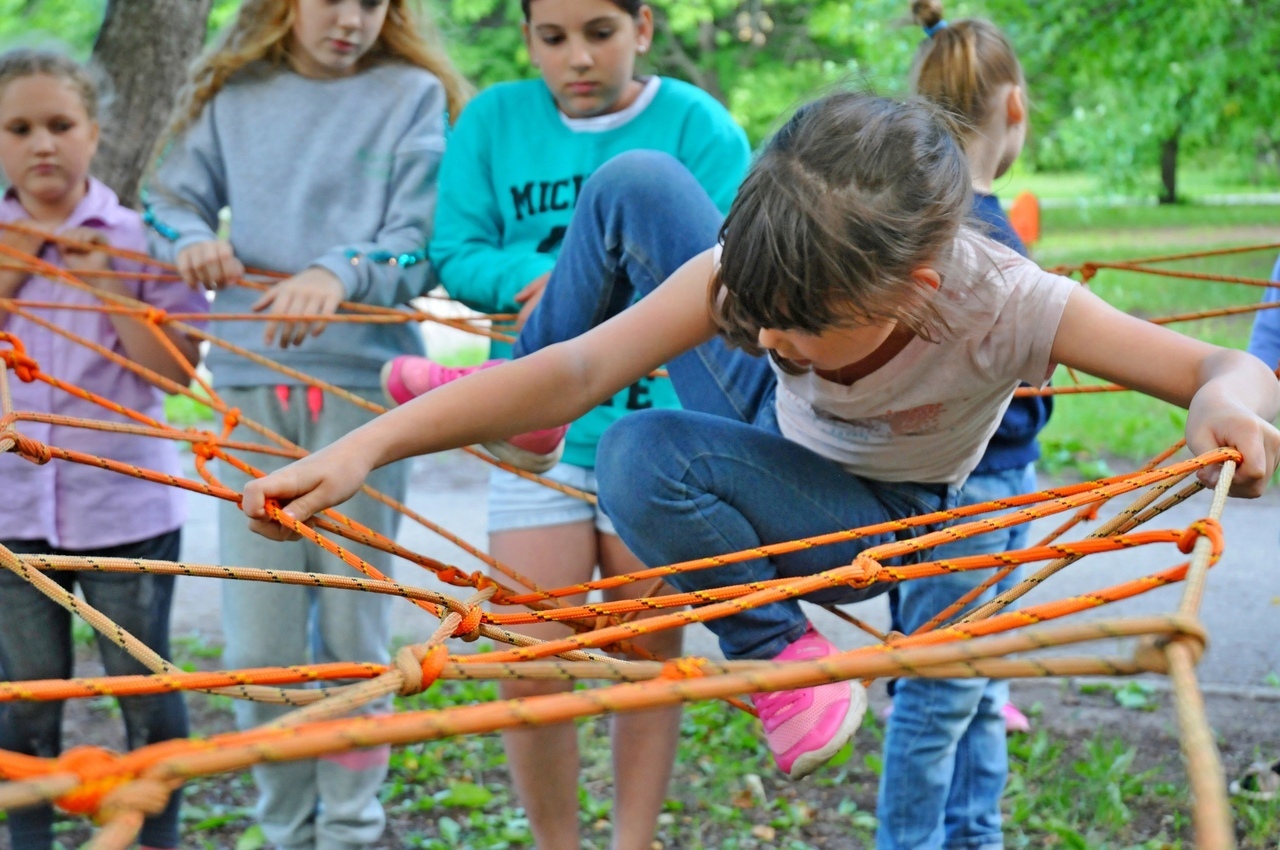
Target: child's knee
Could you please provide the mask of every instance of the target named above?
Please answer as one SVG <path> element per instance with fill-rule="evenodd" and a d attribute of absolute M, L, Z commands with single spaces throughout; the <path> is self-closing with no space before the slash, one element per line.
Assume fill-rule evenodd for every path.
<path fill-rule="evenodd" d="M 626 516 L 636 505 L 638 500 L 644 500 L 656 491 L 659 480 L 664 477 L 663 467 L 672 454 L 667 445 L 674 411 L 654 409 L 633 413 L 615 422 L 604 432 L 597 446 L 596 465 L 599 498 L 607 514 L 616 522 L 619 516 Z"/>
<path fill-rule="evenodd" d="M 678 195 L 687 180 L 697 185 L 696 179 L 682 163 L 670 154 L 652 150 L 631 150 L 619 154 L 601 165 L 585 183 L 582 198 L 590 200 L 600 196 L 644 206 L 669 203 L 673 195 Z"/>

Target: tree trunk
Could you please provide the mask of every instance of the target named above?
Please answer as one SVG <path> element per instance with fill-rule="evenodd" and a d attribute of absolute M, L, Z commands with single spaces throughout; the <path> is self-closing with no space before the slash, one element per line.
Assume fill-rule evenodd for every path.
<path fill-rule="evenodd" d="M 102 138 L 94 167 L 94 175 L 115 190 L 124 204 L 136 206 L 139 187 L 157 138 L 168 121 L 177 93 L 185 80 L 189 63 L 202 47 L 212 0 L 108 0 L 104 21 L 94 45 L 93 58 L 110 81 L 109 98 L 102 122 Z"/>
<path fill-rule="evenodd" d="M 1177 164 L 1180 131 L 1175 130 L 1174 134 L 1161 144 L 1161 177 L 1163 189 L 1159 199 L 1159 204 L 1175 204 L 1178 200 L 1176 188 Z"/>

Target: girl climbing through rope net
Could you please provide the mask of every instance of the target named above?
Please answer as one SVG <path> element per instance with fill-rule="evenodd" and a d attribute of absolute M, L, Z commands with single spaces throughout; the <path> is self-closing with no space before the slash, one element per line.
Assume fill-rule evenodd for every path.
<path fill-rule="evenodd" d="M 1187 338 L 1117 311 L 1068 279 L 1051 274 L 966 226 L 973 199 L 968 163 L 948 119 L 925 102 L 840 91 L 802 107 L 761 152 L 724 221 L 688 171 L 664 154 L 631 151 L 607 163 L 586 183 L 549 285 L 516 344 L 517 359 L 444 385 L 378 418 L 317 453 L 246 486 L 243 508 L 256 532 L 281 540 L 294 536 L 272 510 L 301 521 L 352 496 L 372 470 L 396 460 L 563 424 L 665 362 L 685 410 L 640 411 L 614 424 L 601 440 L 597 464 L 601 502 L 627 545 L 648 565 L 662 565 L 845 529 L 881 525 L 881 530 L 839 544 L 672 574 L 668 581 L 687 593 L 808 575 L 854 560 L 869 547 L 934 529 L 904 528 L 896 521 L 952 506 L 1020 382 L 1042 385 L 1058 362 L 1189 408 L 1186 439 L 1194 453 L 1230 445 L 1244 456 L 1232 493 L 1257 496 L 1275 468 L 1280 434 L 1268 421 L 1280 408 L 1280 387 L 1256 358 Z M 751 695 L 776 762 L 793 778 L 816 770 L 849 741 L 866 707 L 862 685 L 847 681 Z M 818 660 L 836 653 L 793 600 L 737 610 L 707 622 L 730 659 Z M 831 588 L 805 598 L 825 604 L 855 602 L 886 591 L 880 585 Z M 920 551 L 889 563 L 920 561 Z"/>

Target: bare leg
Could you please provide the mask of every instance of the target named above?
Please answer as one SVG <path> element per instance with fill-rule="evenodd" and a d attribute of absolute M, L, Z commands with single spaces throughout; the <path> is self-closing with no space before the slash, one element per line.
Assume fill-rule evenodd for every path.
<path fill-rule="evenodd" d="M 538 850 L 579 850 L 578 822 L 579 818 L 578 777 L 580 768 L 576 727 L 572 722 L 544 726 L 507 730 L 502 733 L 504 748 L 518 799 L 526 811 Z M 589 581 L 597 562 L 595 525 L 589 521 L 569 524 L 498 532 L 490 535 L 490 554 L 515 568 L 546 589 Z M 501 697 L 509 699 L 571 691 L 572 682 L 509 680 L 500 684 Z M 540 639 L 561 638 L 571 631 L 561 624 L 537 624 L 518 628 L 521 632 Z M 581 604 L 582 596 L 566 599 L 567 604 Z"/>
<path fill-rule="evenodd" d="M 648 850 L 654 838 L 657 818 L 661 811 L 671 774 L 679 736 L 681 709 L 677 706 L 645 711 L 619 713 L 612 718 L 611 730 L 614 777 L 613 850 Z M 602 576 L 610 577 L 637 571 L 646 568 L 617 536 L 598 534 Z M 662 659 L 679 657 L 682 647 L 682 633 L 677 630 L 665 630 L 637 640 L 637 644 Z M 645 592 L 653 584 L 650 579 L 609 592 L 609 599 L 633 598 Z"/>

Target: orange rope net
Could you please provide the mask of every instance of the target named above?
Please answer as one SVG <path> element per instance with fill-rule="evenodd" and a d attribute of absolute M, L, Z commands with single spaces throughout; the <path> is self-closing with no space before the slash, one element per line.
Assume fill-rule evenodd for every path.
<path fill-rule="evenodd" d="M 0 751 L 0 810 L 51 800 L 67 811 L 93 815 L 102 826 L 89 846 L 124 849 L 134 840 L 145 814 L 161 810 L 171 791 L 192 777 L 243 769 L 261 761 L 308 758 L 356 748 L 408 743 L 699 700 L 736 698 L 748 693 L 888 676 L 999 677 L 1166 674 L 1172 679 L 1195 809 L 1196 846 L 1215 849 L 1235 847 L 1224 779 L 1193 671 L 1207 640 L 1198 616 L 1208 570 L 1222 556 L 1224 541 L 1218 521 L 1238 455 L 1227 448 L 1174 463 L 1175 446 L 1137 472 L 1000 501 L 666 566 L 566 587 L 545 588 L 390 498 L 366 487 L 365 492 L 485 562 L 493 574 L 471 573 L 407 549 L 332 510 L 306 527 L 269 505 L 270 515 L 354 568 L 363 578 L 253 568 L 123 559 L 16 554 L 0 546 L 0 563 L 133 655 L 152 675 L 0 683 L 0 700 L 58 700 L 193 690 L 288 704 L 293 711 L 262 729 L 167 742 L 123 754 L 82 746 L 49 760 Z M 50 569 L 157 573 L 326 587 L 403 597 L 440 623 L 427 641 L 400 649 L 392 664 L 337 663 L 213 672 L 183 672 L 43 574 Z M 32 310 L 85 309 L 8 298 L 0 306 L 173 392 L 207 404 L 223 419 L 220 431 L 171 427 L 49 374 L 28 355 L 21 339 L 0 331 L 0 448 L 35 463 L 81 463 L 237 503 L 241 495 L 219 482 L 208 461 L 216 459 L 255 476 L 254 455 L 294 458 L 304 451 L 231 407 L 189 366 L 190 386 L 182 386 L 33 314 Z M 841 585 L 859 587 L 994 567 L 994 575 L 913 635 L 883 634 L 840 612 L 868 632 L 871 642 L 819 661 L 786 663 L 652 658 L 634 646 L 636 638 Z M 942 530 L 869 548 L 851 564 L 834 563 L 818 575 L 658 596 L 665 576 L 946 521 Z M 381 406 L 236 347 L 189 322 L 203 317 L 167 313 L 91 286 L 92 275 L 78 276 L 0 244 L 0 267 L 27 271 L 98 296 L 101 310 L 144 322 L 180 363 L 185 363 L 161 328 L 176 329 L 373 412 Z M 548 696 L 377 717 L 349 717 L 350 712 L 388 694 L 415 695 L 441 679 L 543 678 L 605 681 L 602 687 Z M 21 432 L 25 421 L 121 433 L 189 444 L 200 480 L 181 478 L 34 441 Z M 1078 559 L 1095 553 L 1170 544 L 1190 560 L 1086 594 L 1007 611 L 1008 605 Z M 884 561 L 937 545 L 1059 514 L 1065 519 L 1052 534 L 1028 549 L 893 567 Z M 13 409 L 9 388 L 11 381 L 41 381 L 99 406 L 117 420 L 81 419 Z M 1262 287 L 1270 281 L 1168 270 L 1165 262 L 1226 254 L 1228 250 L 1062 268 L 1087 282 L 1101 269 Z M 1177 583 L 1184 587 L 1178 610 L 1167 615 L 1064 622 L 1063 618 Z M 391 580 L 342 543 L 349 540 L 397 555 L 467 593 L 456 596 Z M 471 333 L 504 336 L 473 320 L 441 318 L 429 313 L 346 304 L 337 317 L 297 316 L 299 320 L 442 323 Z M 1222 476 L 1203 518 L 1183 528 L 1144 530 L 1142 526 L 1199 492 L 1196 470 L 1222 463 Z M 1131 657 L 1062 656 L 1010 658 L 1016 654 L 1119 637 L 1139 639 Z M 1041 565 L 1028 579 L 957 620 L 956 614 L 1020 564 Z M 1074 526 L 1096 519 L 1100 506 L 1122 495 L 1133 501 L 1084 539 L 1062 540 Z M 567 597 L 642 582 L 640 598 L 568 606 Z M 541 642 L 518 633 L 521 626 L 551 620 L 573 628 L 568 638 Z M 484 637 L 501 648 L 477 654 L 451 655 L 444 641 Z M 1270 306 L 1257 304 L 1151 319 L 1163 323 L 1238 314 Z M 1120 387 L 1082 383 L 1074 377 L 1046 393 L 1118 391 Z M 518 470 L 511 470 L 584 500 L 593 496 Z M 231 440 L 237 424 L 261 436 L 261 443 Z M 151 263 L 148 257 L 106 248 L 113 256 Z M 213 316 L 213 320 L 263 320 L 263 315 Z M 343 680 L 354 684 L 293 688 Z M 150 279 L 177 281 L 171 270 Z M 1279 249 L 1276 244 L 1228 251 Z M 471 454 L 508 469 L 482 452 Z"/>

